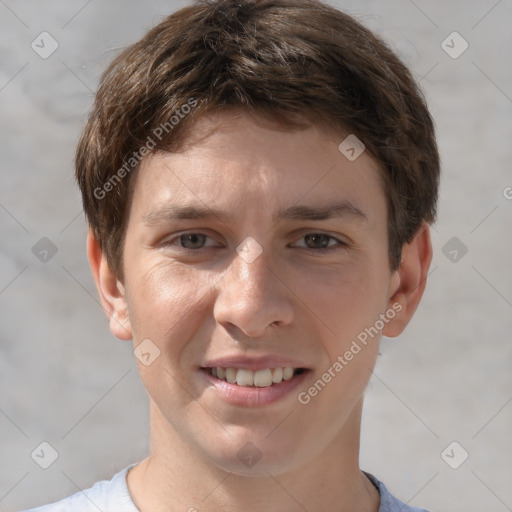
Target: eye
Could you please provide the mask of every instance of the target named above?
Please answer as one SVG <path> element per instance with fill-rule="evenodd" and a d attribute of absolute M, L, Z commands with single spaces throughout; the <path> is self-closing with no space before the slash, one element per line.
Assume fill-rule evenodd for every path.
<path fill-rule="evenodd" d="M 300 238 L 305 241 L 305 245 L 301 245 L 297 244 L 296 246 L 303 247 L 313 250 L 319 250 L 325 252 L 339 248 L 347 245 L 346 243 L 332 236 L 325 233 L 309 233 Z"/>
<path fill-rule="evenodd" d="M 213 242 L 211 238 L 206 235 L 199 233 L 184 233 L 170 240 L 166 245 L 172 246 L 176 245 L 183 248 L 187 250 L 194 250 L 201 249 L 205 247 L 210 247 L 215 246 L 215 242 L 205 246 L 205 242 L 209 239 Z"/>

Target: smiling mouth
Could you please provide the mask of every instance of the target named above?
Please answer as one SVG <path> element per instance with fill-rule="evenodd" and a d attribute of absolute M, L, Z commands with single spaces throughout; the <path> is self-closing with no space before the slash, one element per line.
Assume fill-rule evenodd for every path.
<path fill-rule="evenodd" d="M 204 371 L 218 380 L 227 382 L 241 387 L 260 388 L 264 388 L 272 386 L 291 379 L 295 376 L 307 371 L 303 368 L 282 367 L 272 368 L 266 368 L 255 371 L 247 369 L 214 367 L 215 368 L 200 368 Z"/>

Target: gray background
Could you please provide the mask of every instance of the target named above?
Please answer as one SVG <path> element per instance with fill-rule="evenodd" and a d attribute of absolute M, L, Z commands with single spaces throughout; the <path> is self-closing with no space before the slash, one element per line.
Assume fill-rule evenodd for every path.
<path fill-rule="evenodd" d="M 140 38 L 152 25 L 187 2 L 152 0 L 141 2 L 85 0 L 52 1 L 0 0 L 0 107 L 1 179 L 0 202 L 1 238 L 0 309 L 0 511 L 10 511 L 49 502 L 76 492 L 146 456 L 148 449 L 148 400 L 137 373 L 130 343 L 113 339 L 97 298 L 85 253 L 86 228 L 73 175 L 72 159 L 76 142 L 89 110 L 100 73 L 120 48 Z M 435 254 L 425 296 L 411 324 L 399 338 L 382 342 L 382 353 L 367 393 L 363 422 L 361 466 L 381 478 L 403 500 L 436 511 L 471 512 L 512 510 L 512 345 L 511 218 L 512 176 L 510 169 L 512 150 L 511 1 L 331 1 L 383 36 L 408 64 L 423 87 L 436 123 L 443 166 L 439 218 L 432 231 Z M 45 471 L 31 458 L 32 451 L 45 440 L 58 451 L 58 459 Z M 60 46 L 48 59 L 42 59 L 30 46 L 42 31 L 48 31 Z M 469 43 L 469 48 L 455 60 L 442 49 L 441 42 L 455 30 Z M 49 237 L 58 251 L 45 264 L 31 250 L 42 237 Z M 454 466 L 466 450 L 470 457 L 457 469 L 452 469 L 440 455 L 453 440 L 459 443 L 445 458 Z M 452 52 L 460 48 L 461 41 L 454 40 Z"/>

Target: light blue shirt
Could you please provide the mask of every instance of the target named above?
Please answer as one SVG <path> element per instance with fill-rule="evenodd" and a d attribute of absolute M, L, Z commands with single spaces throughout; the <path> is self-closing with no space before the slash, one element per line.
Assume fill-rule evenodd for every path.
<path fill-rule="evenodd" d="M 96 512 L 100 511 L 105 512 L 140 512 L 131 499 L 126 480 L 127 471 L 137 464 L 132 464 L 118 473 L 109 481 L 105 480 L 96 482 L 91 488 L 76 493 L 57 502 L 28 510 L 23 512 Z M 429 512 L 424 509 L 415 508 L 407 505 L 391 495 L 384 484 L 370 474 L 365 473 L 379 491 L 380 497 L 380 504 L 378 512 Z"/>

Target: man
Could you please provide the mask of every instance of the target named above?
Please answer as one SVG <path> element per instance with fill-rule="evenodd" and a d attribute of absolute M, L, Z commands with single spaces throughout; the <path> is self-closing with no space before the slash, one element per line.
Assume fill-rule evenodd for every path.
<path fill-rule="evenodd" d="M 89 223 L 88 252 L 94 278 L 114 336 L 133 341 L 141 377 L 150 398 L 151 444 L 149 457 L 85 491 L 37 510 L 165 511 L 340 511 L 381 512 L 414 510 L 392 496 L 381 481 L 359 469 L 359 438 L 363 395 L 376 360 L 380 335 L 398 336 L 414 314 L 423 292 L 432 255 L 428 223 L 434 222 L 440 169 L 433 124 L 422 96 L 408 70 L 386 45 L 353 19 L 322 2 L 301 0 L 221 1 L 201 1 L 172 14 L 117 57 L 103 76 L 94 107 L 77 149 L 76 173 Z"/>

